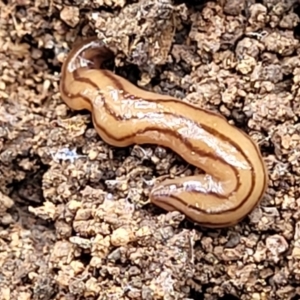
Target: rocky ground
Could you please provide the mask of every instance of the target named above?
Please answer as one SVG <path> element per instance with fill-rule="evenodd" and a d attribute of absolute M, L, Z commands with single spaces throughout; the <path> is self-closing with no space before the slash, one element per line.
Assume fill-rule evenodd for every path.
<path fill-rule="evenodd" d="M 0 272 L 0 298 L 4 300 L 55 299 L 67 300 L 88 299 L 108 300 L 119 299 L 254 299 L 299 299 L 300 289 L 300 2 L 296 0 L 219 0 L 215 1 L 121 0 L 62 1 L 58 0 L 2 0 L 0 4 Z M 188 175 L 195 170 L 171 151 L 160 147 L 135 145 L 125 148 L 115 148 L 102 141 L 93 128 L 89 112 L 72 112 L 62 101 L 58 89 L 62 62 L 77 39 L 94 35 L 104 39 L 115 54 L 116 72 L 144 89 L 175 96 L 205 108 L 217 111 L 246 132 L 259 144 L 269 171 L 270 183 L 263 201 L 243 222 L 231 228 L 217 230 L 195 227 L 179 213 L 167 213 L 148 203 L 149 181 L 156 177 L 179 173 Z"/>

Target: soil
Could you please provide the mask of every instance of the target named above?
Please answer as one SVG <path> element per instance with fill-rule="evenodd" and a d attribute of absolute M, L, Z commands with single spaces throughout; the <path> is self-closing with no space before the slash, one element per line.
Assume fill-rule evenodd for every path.
<path fill-rule="evenodd" d="M 128 0 L 69 0 L 5 0 L 0 3 L 0 289 L 0 300 L 46 300 L 181 299 L 242 300 L 299 299 L 300 293 L 300 2 L 296 0 L 218 0 L 214 1 Z M 107 42 L 107 46 L 115 52 L 115 72 L 144 89 L 170 95 L 220 113 L 254 139 L 260 147 L 269 172 L 269 186 L 263 200 L 245 220 L 233 227 L 220 230 L 201 228 L 189 222 L 178 212 L 165 212 L 149 203 L 148 196 L 152 181 L 160 177 L 191 175 L 195 170 L 171 151 L 157 146 L 135 145 L 125 148 L 116 148 L 104 143 L 93 127 L 89 112 L 74 112 L 61 100 L 59 88 L 61 64 L 77 39 L 96 35 Z"/>

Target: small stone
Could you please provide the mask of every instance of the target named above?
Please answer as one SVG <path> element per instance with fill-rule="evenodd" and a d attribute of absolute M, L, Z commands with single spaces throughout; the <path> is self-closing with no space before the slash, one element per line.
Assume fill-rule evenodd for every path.
<path fill-rule="evenodd" d="M 60 14 L 60 18 L 67 24 L 71 27 L 73 28 L 77 26 L 80 20 L 79 15 L 79 8 L 74 6 L 66 6 L 61 10 Z"/>
<path fill-rule="evenodd" d="M 118 228 L 112 233 L 111 240 L 112 245 L 117 246 L 122 246 L 126 245 L 134 239 L 134 233 L 128 229 L 122 228 Z"/>

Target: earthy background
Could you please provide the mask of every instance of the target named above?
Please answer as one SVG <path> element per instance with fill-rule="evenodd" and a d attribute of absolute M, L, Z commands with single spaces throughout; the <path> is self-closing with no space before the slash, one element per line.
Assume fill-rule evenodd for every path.
<path fill-rule="evenodd" d="M 78 299 L 254 299 L 299 299 L 300 286 L 300 2 L 296 0 L 221 0 L 217 1 L 125 0 L 76 0 L 72 1 L 46 0 L 0 0 L 0 250 L 0 300 L 57 299 L 73 300 Z M 180 213 L 167 213 L 148 203 L 148 194 L 154 179 L 165 176 L 194 173 L 195 169 L 169 150 L 153 146 L 114 148 L 104 143 L 94 130 L 89 112 L 72 112 L 62 101 L 58 89 L 62 62 L 75 41 L 81 37 L 94 35 L 103 38 L 116 55 L 114 71 L 146 89 L 171 95 L 219 112 L 250 135 L 260 146 L 270 174 L 270 186 L 262 202 L 243 222 L 232 228 L 220 230 L 210 230 L 193 226 Z"/>

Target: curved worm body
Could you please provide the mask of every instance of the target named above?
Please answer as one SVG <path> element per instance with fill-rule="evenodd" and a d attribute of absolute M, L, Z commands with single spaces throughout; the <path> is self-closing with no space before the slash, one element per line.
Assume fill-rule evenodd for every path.
<path fill-rule="evenodd" d="M 61 97 L 68 106 L 75 110 L 88 109 L 91 113 L 95 129 L 104 141 L 114 146 L 123 147 L 133 144 L 157 144 L 171 149 L 188 162 L 203 170 L 205 174 L 166 180 L 155 186 L 150 193 L 150 200 L 158 206 L 168 211 L 176 210 L 185 214 L 187 218 L 203 226 L 210 227 L 225 227 L 233 225 L 242 220 L 258 203 L 265 192 L 268 182 L 268 174 L 258 147 L 245 133 L 228 123 L 225 118 L 218 114 L 203 109 L 171 97 L 148 92 L 137 87 L 125 79 L 107 70 L 101 68 L 103 62 L 113 58 L 113 54 L 105 45 L 103 41 L 92 38 L 78 44 L 72 49 L 63 65 L 60 86 Z"/>

